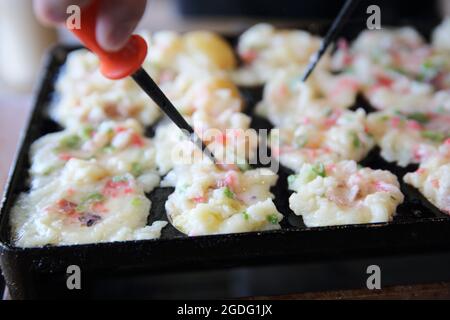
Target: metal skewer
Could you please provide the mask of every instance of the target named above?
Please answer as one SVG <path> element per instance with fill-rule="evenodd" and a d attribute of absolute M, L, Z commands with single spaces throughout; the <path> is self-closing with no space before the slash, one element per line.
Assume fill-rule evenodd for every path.
<path fill-rule="evenodd" d="M 190 140 L 202 150 L 204 154 L 208 156 L 215 164 L 216 162 L 214 156 L 193 129 L 166 96 L 155 82 L 143 68 L 139 68 L 134 74 L 130 75 L 135 81 L 150 97 L 169 118 L 187 135 Z"/>
<path fill-rule="evenodd" d="M 154 81 L 142 67 L 142 65 L 147 55 L 148 48 L 144 39 L 137 35 L 132 35 L 127 43 L 121 50 L 114 52 L 108 52 L 99 46 L 96 37 L 96 27 L 98 11 L 100 7 L 105 0 L 92 0 L 90 4 L 82 8 L 82 15 L 81 28 L 71 30 L 81 41 L 84 45 L 96 54 L 100 60 L 100 69 L 103 75 L 108 78 L 114 80 L 122 79 L 131 76 L 137 83 L 172 121 L 185 133 L 192 142 L 197 146 L 216 164 L 216 159 L 200 138 L 162 91 Z"/>
<path fill-rule="evenodd" d="M 342 29 L 359 3 L 359 0 L 347 0 L 325 36 L 318 51 L 312 56 L 310 62 L 307 67 L 301 79 L 302 82 L 305 82 L 309 77 L 313 71 L 323 55 L 326 51 L 331 43 L 335 40 L 336 36 L 340 33 Z"/>

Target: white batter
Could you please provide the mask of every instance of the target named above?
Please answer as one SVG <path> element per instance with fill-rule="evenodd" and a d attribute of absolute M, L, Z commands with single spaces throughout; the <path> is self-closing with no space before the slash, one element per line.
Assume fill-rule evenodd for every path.
<path fill-rule="evenodd" d="M 305 84 L 300 81 L 300 73 L 297 68 L 277 73 L 266 85 L 264 89 L 263 100 L 257 105 L 257 113 L 265 117 L 277 126 L 281 126 L 296 123 L 301 116 L 313 116 L 322 114 L 331 108 L 347 109 L 354 104 L 359 87 L 359 83 L 354 77 L 347 75 L 342 75 L 334 76 L 327 72 L 317 70 Z"/>
<path fill-rule="evenodd" d="M 215 157 L 221 163 L 235 167 L 244 168 L 248 167 L 248 160 L 254 157 L 257 149 L 258 141 L 257 132 L 244 126 L 241 128 L 235 128 L 231 127 L 222 131 L 216 130 L 206 131 L 209 135 L 204 135 L 204 142 L 213 153 Z M 173 123 L 163 123 L 157 128 L 154 140 L 157 152 L 156 157 L 156 161 L 160 174 L 164 175 L 176 166 L 193 164 L 205 157 L 198 147 L 193 144 Z"/>
<path fill-rule="evenodd" d="M 410 111 L 422 106 L 430 99 L 434 90 L 450 89 L 450 62 L 447 52 L 437 46 L 437 37 L 445 45 L 441 28 L 445 28 L 445 24 L 435 31 L 435 42 L 433 46 L 427 44 L 417 31 L 409 27 L 368 31 L 362 32 L 350 47 L 345 41 L 341 41 L 338 46 L 338 50 L 332 60 L 332 68 L 357 77 L 363 85 L 364 93 L 373 106 L 379 109 L 395 108 Z"/>
<path fill-rule="evenodd" d="M 450 17 L 446 17 L 439 26 L 437 26 L 432 35 L 432 44 L 435 49 L 439 51 L 444 51 L 442 52 L 450 53 Z"/>
<path fill-rule="evenodd" d="M 428 200 L 445 213 L 450 214 L 450 139 L 447 139 L 445 143 L 440 147 L 438 152 L 436 152 L 422 162 L 419 169 L 415 172 L 409 173 L 404 177 L 404 181 L 420 190 L 422 193 Z"/>
<path fill-rule="evenodd" d="M 377 142 L 381 149 L 381 154 L 383 158 L 390 162 L 395 162 L 399 165 L 404 167 L 413 163 L 419 163 L 435 151 L 450 135 L 450 114 L 446 113 L 428 112 L 400 113 L 402 112 L 377 112 L 369 115 L 368 120 L 370 132 L 374 135 Z"/>
<path fill-rule="evenodd" d="M 242 34 L 239 40 L 238 47 L 238 53 L 244 64 L 235 75 L 236 82 L 240 84 L 249 86 L 260 85 L 271 79 L 277 71 L 295 66 L 303 70 L 309 62 L 310 58 L 318 49 L 322 40 L 303 30 L 278 30 L 268 24 L 257 24 Z M 317 68 L 325 68 L 328 64 L 329 56 L 324 56 Z"/>
<path fill-rule="evenodd" d="M 168 223 L 161 221 L 154 222 L 151 226 L 146 226 L 151 204 L 139 183 L 129 174 L 118 176 L 111 176 L 108 171 L 94 160 L 86 161 L 73 159 L 68 162 L 62 172 L 55 180 L 43 187 L 33 190 L 27 194 L 22 194 L 11 212 L 11 223 L 14 241 L 15 245 L 21 247 L 40 247 L 46 245 L 70 245 L 103 242 L 151 239 L 159 238 L 162 228 Z"/>
<path fill-rule="evenodd" d="M 120 80 L 109 80 L 100 73 L 98 58 L 88 50 L 78 50 L 69 54 L 64 68 L 56 83 L 56 98 L 50 109 L 50 114 L 53 119 L 66 127 L 74 127 L 84 124 L 97 125 L 105 120 L 124 120 L 132 117 L 144 125 L 152 125 L 160 116 L 160 112 L 153 102 L 131 78 L 127 78 Z M 153 76 L 154 72 L 149 66 L 145 65 L 147 71 Z"/>
<path fill-rule="evenodd" d="M 355 161 L 343 161 L 332 165 L 325 166 L 318 164 L 314 165 L 308 164 L 304 165 L 298 174 L 289 178 L 289 188 L 295 192 L 289 199 L 290 207 L 296 215 L 301 215 L 306 226 L 310 227 L 387 222 L 392 220 L 395 214 L 397 206 L 403 202 L 404 197 L 400 190 L 399 182 L 395 176 L 388 171 L 376 170 L 365 168 L 359 169 Z"/>
<path fill-rule="evenodd" d="M 279 222 L 284 218 L 272 202 L 273 196 L 270 192 L 270 188 L 275 185 L 278 176 L 266 169 L 251 170 L 244 172 L 233 170 L 222 170 L 210 164 L 198 163 L 187 167 L 180 166 L 168 174 L 163 182 L 164 186 L 174 186 L 175 190 L 166 203 L 166 211 L 174 226 L 181 231 L 191 236 L 231 233 L 249 232 L 280 229 Z"/>
<path fill-rule="evenodd" d="M 433 97 L 434 89 L 431 84 L 417 81 L 391 71 L 386 71 L 382 72 L 374 73 L 373 79 L 363 92 L 365 96 L 372 106 L 380 110 L 390 110 L 394 109 L 409 112 L 419 111 L 425 106 L 426 106 Z"/>
<path fill-rule="evenodd" d="M 193 31 L 182 34 L 172 31 L 160 31 L 156 32 L 152 35 L 149 31 L 140 32 L 147 41 L 149 45 L 148 62 L 161 70 L 165 70 L 177 73 L 184 72 L 198 72 L 203 73 L 204 71 L 213 72 L 221 71 L 226 72 L 233 70 L 236 66 L 237 62 L 232 48 L 228 42 L 222 37 L 214 32 L 206 31 Z"/>
<path fill-rule="evenodd" d="M 133 118 L 122 122 L 105 121 L 96 128 L 87 126 L 74 129 L 67 129 L 61 132 L 49 134 L 35 141 L 31 147 L 31 183 L 33 188 L 41 187 L 57 178 L 68 161 L 73 158 L 84 160 L 95 159 L 110 172 L 115 175 L 130 173 L 137 178 L 146 192 L 150 192 L 158 185 L 160 180 L 156 166 L 156 152 L 154 144 L 150 139 L 144 137 L 142 127 Z"/>
<path fill-rule="evenodd" d="M 280 160 L 281 164 L 294 171 L 298 171 L 306 163 L 322 163 L 327 164 L 336 162 L 342 160 L 352 160 L 359 161 L 366 157 L 369 152 L 375 144 L 374 140 L 367 130 L 367 124 L 365 110 L 359 109 L 355 112 L 347 110 L 335 109 L 336 110 L 329 109 L 327 113 L 323 115 L 314 117 L 303 116 L 296 119 L 298 121 L 295 125 L 285 126 L 272 131 L 273 146 L 279 141 L 279 147 L 272 149 L 272 154 Z"/>
<path fill-rule="evenodd" d="M 221 159 L 225 163 L 243 164 L 254 155 L 258 143 L 258 139 L 255 131 L 249 130 L 251 121 L 250 117 L 241 112 L 243 103 L 238 90 L 235 85 L 226 78 L 214 76 L 195 82 L 179 99 L 180 110 L 196 132 L 214 153 L 217 159 Z M 185 164 L 192 163 L 202 155 L 198 148 L 188 141 L 183 133 L 171 122 L 165 121 L 157 127 L 154 139 L 157 151 L 156 160 L 161 174 L 165 174 L 177 164 Z"/>
<path fill-rule="evenodd" d="M 86 50 L 77 50 L 69 55 L 63 72 L 58 79 L 56 86 L 56 100 L 53 104 L 50 113 L 53 119 L 67 127 L 82 124 L 91 124 L 96 125 L 105 120 L 123 120 L 129 118 L 134 118 L 146 126 L 154 123 L 160 117 L 160 111 L 150 98 L 129 78 L 114 81 L 104 78 L 99 71 L 99 62 L 97 57 Z M 143 67 L 161 87 L 164 92 L 173 98 L 182 93 L 183 86 L 188 86 L 196 79 L 202 79 L 214 74 L 226 74 L 237 65 L 231 47 L 221 37 L 213 33 L 204 31 L 191 32 L 182 36 L 168 31 L 162 31 L 152 35 L 146 31 L 142 33 L 149 45 L 149 53 Z"/>

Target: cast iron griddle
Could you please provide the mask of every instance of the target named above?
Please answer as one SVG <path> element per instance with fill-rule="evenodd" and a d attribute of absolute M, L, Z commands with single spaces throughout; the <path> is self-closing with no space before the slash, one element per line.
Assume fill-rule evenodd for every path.
<path fill-rule="evenodd" d="M 402 190 L 406 197 L 403 205 L 399 206 L 393 222 L 388 223 L 311 228 L 305 228 L 301 218 L 294 215 L 288 207 L 287 177 L 290 173 L 288 169 L 280 168 L 278 185 L 273 190 L 277 207 L 285 215 L 281 230 L 264 232 L 194 237 L 188 238 L 169 225 L 163 230 L 161 239 L 151 240 L 26 249 L 15 248 L 11 242 L 11 232 L 9 224 L 10 211 L 19 194 L 27 190 L 29 162 L 28 157 L 31 143 L 45 134 L 61 130 L 59 126 L 47 118 L 47 107 L 53 98 L 54 82 L 68 54 L 74 47 L 58 46 L 51 51 L 40 87 L 37 92 L 33 110 L 24 134 L 22 144 L 17 156 L 8 184 L 0 213 L 0 238 L 1 266 L 12 297 L 19 298 L 71 297 L 81 295 L 86 295 L 86 291 L 80 292 L 68 291 L 66 286 L 67 266 L 78 265 L 83 272 L 84 289 L 90 286 L 90 281 L 98 275 L 116 277 L 122 277 L 178 271 L 197 270 L 288 263 L 300 263 L 314 261 L 325 261 L 337 258 L 361 258 L 379 254 L 392 255 L 444 251 L 450 249 L 450 217 L 441 212 L 431 204 L 416 190 L 402 183 Z M 164 208 L 165 201 L 173 188 L 158 188 L 148 196 L 153 201 L 148 223 L 157 220 L 167 220 Z M 270 128 L 270 122 L 253 115 L 254 106 L 261 98 L 261 88 L 241 88 L 248 107 L 245 111 L 253 117 L 252 128 Z M 384 161 L 379 155 L 379 149 L 374 149 L 362 163 L 372 168 L 387 169 L 398 175 L 400 182 L 404 172 L 415 170 L 414 166 L 405 169 Z M 360 98 L 356 106 L 371 111 L 370 106 Z M 356 35 L 360 29 L 350 28 L 351 37 Z M 154 129 L 149 128 L 146 135 L 151 136 Z"/>

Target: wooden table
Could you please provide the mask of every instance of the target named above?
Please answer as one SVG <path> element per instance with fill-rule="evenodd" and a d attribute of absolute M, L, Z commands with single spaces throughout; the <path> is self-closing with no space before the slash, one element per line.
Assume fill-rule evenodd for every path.
<path fill-rule="evenodd" d="M 25 124 L 30 108 L 30 95 L 22 95 L 4 94 L 6 93 L 0 95 L 0 194 L 3 194 L 4 185 L 7 179 L 9 170 L 15 154 L 21 131 Z"/>
<path fill-rule="evenodd" d="M 435 284 L 431 284 L 408 286 L 399 286 L 389 287 L 379 291 L 361 290 L 350 290 L 323 292 L 295 294 L 283 296 L 265 297 L 254 297 L 243 300 L 414 300 L 418 299 L 443 300 L 450 300 L 450 283 L 437 283 Z M 11 300 L 7 291 L 6 291 L 3 298 L 5 300 Z"/>
<path fill-rule="evenodd" d="M 405 286 L 398 286 L 388 287 L 381 290 L 369 290 L 365 289 L 322 292 L 295 294 L 282 296 L 268 297 L 259 297 L 249 298 L 249 300 L 414 300 L 418 299 L 443 300 L 450 300 L 450 283 L 438 283 L 434 284 L 413 285 Z"/>

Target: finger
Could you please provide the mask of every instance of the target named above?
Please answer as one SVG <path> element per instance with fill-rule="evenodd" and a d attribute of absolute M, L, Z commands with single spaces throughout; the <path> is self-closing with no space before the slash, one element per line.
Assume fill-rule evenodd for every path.
<path fill-rule="evenodd" d="M 33 0 L 34 10 L 36 15 L 41 22 L 45 24 L 50 25 L 61 23 L 65 21 L 68 17 L 67 10 L 68 6 L 73 5 L 77 5 L 81 7 L 89 3 L 92 0 Z"/>
<path fill-rule="evenodd" d="M 102 3 L 97 22 L 96 33 L 97 40 L 102 48 L 111 52 L 119 50 L 124 46 L 139 22 L 143 15 L 146 7 L 146 0 L 130 0 L 126 1 L 120 0 L 109 0 Z"/>

